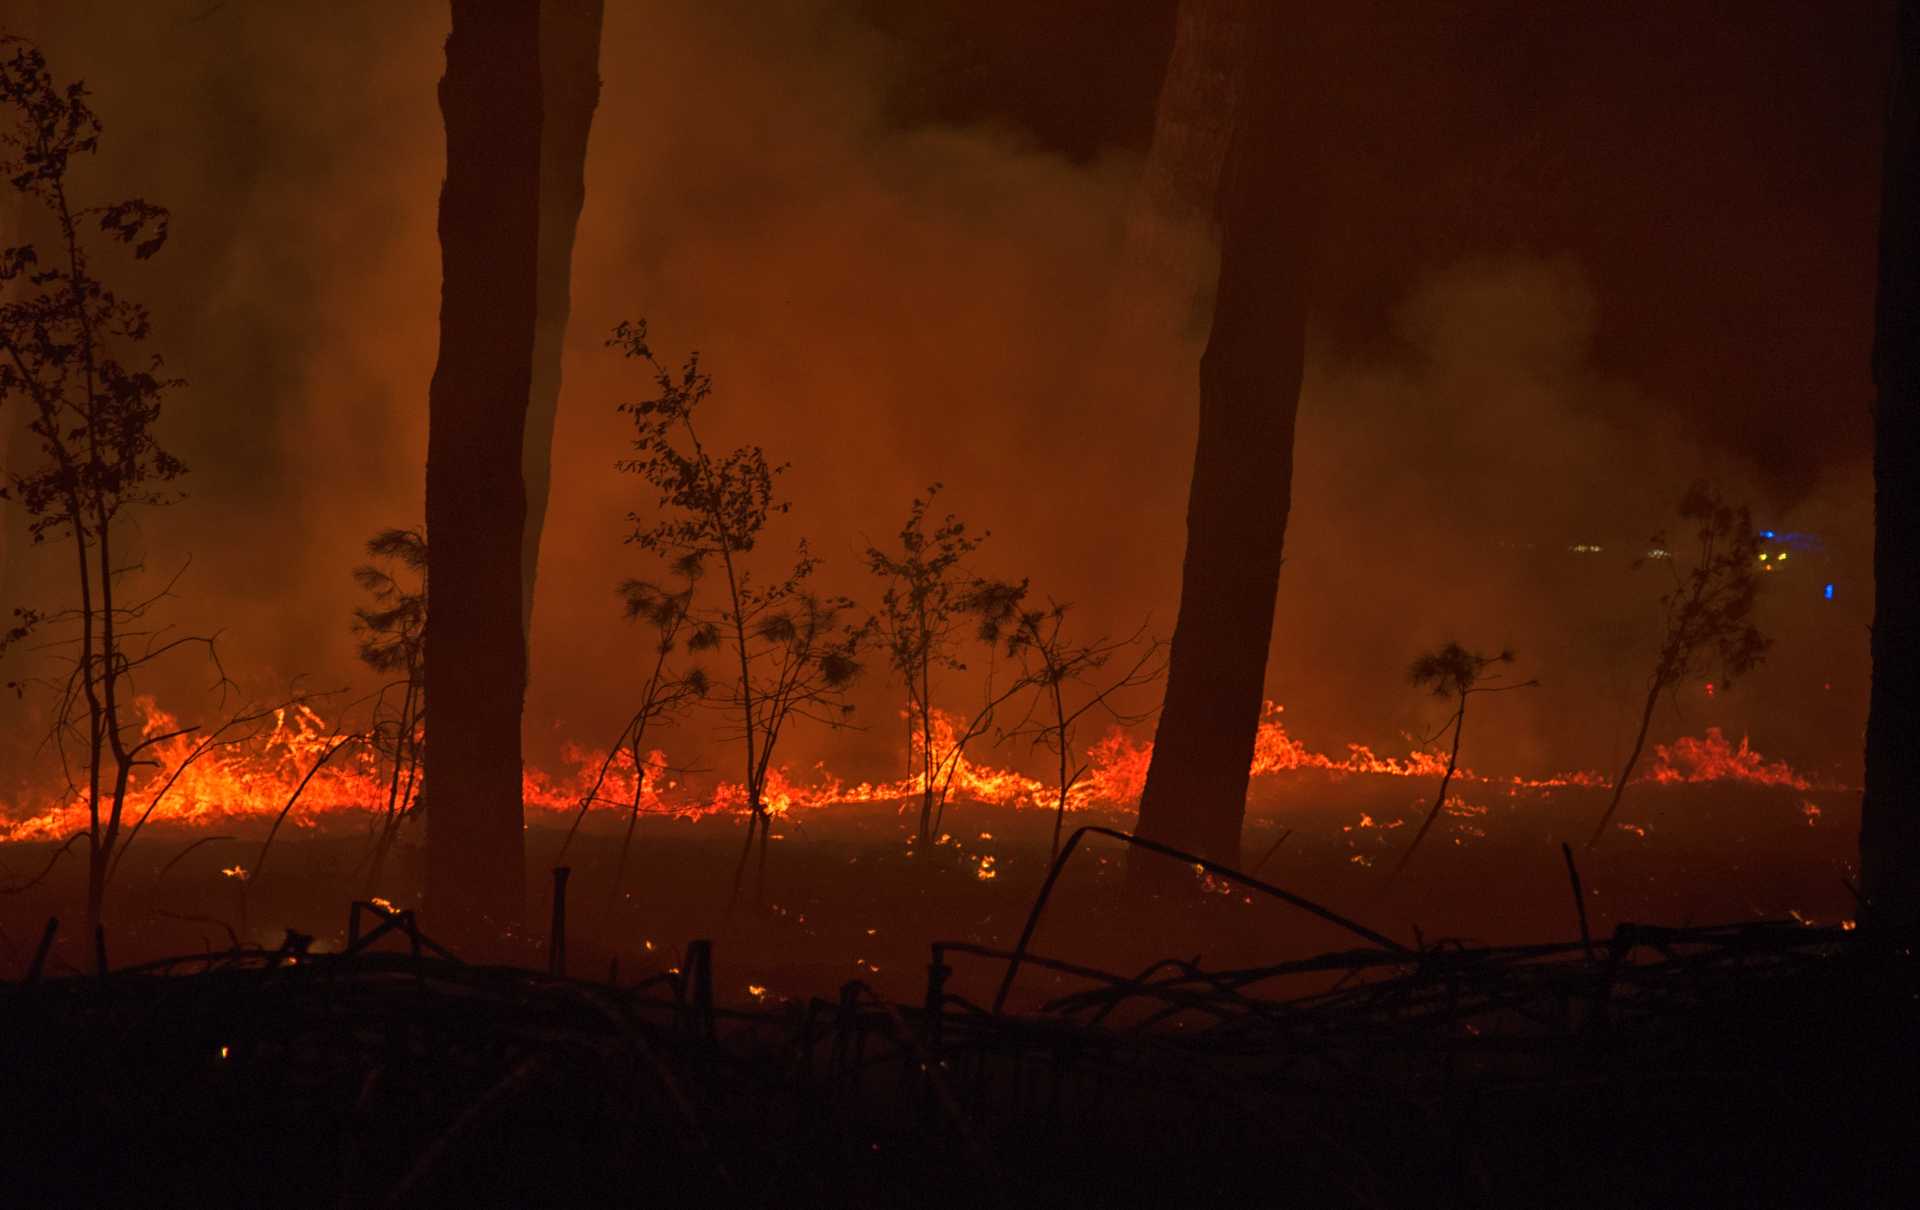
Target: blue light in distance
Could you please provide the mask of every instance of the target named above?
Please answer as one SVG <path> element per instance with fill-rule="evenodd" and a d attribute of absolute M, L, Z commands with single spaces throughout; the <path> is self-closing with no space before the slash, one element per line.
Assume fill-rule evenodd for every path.
<path fill-rule="evenodd" d="M 1834 585 L 1829 583 L 1824 586 L 1823 595 L 1824 599 L 1830 601 L 1834 599 Z"/>
<path fill-rule="evenodd" d="M 1774 530 L 1766 530 L 1765 531 L 1761 531 L 1760 536 L 1765 539 L 1772 540 L 1777 536 Z"/>

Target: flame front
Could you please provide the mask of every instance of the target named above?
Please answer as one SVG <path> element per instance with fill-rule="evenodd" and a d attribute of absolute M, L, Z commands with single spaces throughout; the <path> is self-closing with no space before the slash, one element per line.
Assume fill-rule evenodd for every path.
<path fill-rule="evenodd" d="M 192 733 L 165 740 L 150 751 L 156 763 L 136 779 L 128 801 L 128 820 L 212 828 L 287 814 L 287 823 L 310 828 L 331 815 L 378 815 L 390 802 L 380 757 L 366 744 L 353 744 L 325 763 L 296 795 L 304 777 L 328 754 L 339 734 L 317 712 L 300 705 L 277 712 L 272 726 L 247 742 L 208 746 Z M 746 793 L 739 783 L 722 781 L 703 792 L 672 777 L 667 753 L 654 749 L 637 768 L 632 754 L 569 744 L 564 750 L 565 772 L 527 769 L 522 786 L 528 812 L 554 817 L 581 809 L 687 817 L 746 811 Z M 1416 749 L 1401 757 L 1381 757 L 1364 744 L 1349 744 L 1343 757 L 1315 751 L 1286 733 L 1279 704 L 1268 702 L 1259 723 L 1250 775 L 1258 779 L 1305 769 L 1340 776 L 1439 778 L 1447 767 L 1444 755 Z M 1656 747 L 1654 763 L 1643 780 L 1663 784 L 1727 781 L 1804 790 L 1820 788 L 1783 761 L 1768 761 L 1743 738 L 1736 747 L 1715 727 Z M 950 800 L 1011 808 L 1054 808 L 1059 788 L 1044 780 L 953 754 L 954 720 L 936 714 L 933 738 L 936 785 L 951 771 Z M 765 806 L 776 817 L 844 805 L 900 802 L 921 796 L 924 774 L 889 782 L 849 782 L 821 764 L 803 781 L 785 766 L 769 772 Z M 1068 791 L 1066 809 L 1128 808 L 1139 801 L 1153 746 L 1116 728 L 1089 746 L 1086 772 Z M 85 800 L 76 792 L 26 804 L 0 804 L 0 841 L 63 840 L 86 828 Z M 1544 778 L 1484 776 L 1464 767 L 1455 771 L 1454 782 L 1516 793 L 1565 787 L 1607 788 L 1610 780 L 1595 771 L 1577 771 Z M 179 729 L 178 721 L 150 701 L 141 701 L 142 733 L 149 736 Z"/>

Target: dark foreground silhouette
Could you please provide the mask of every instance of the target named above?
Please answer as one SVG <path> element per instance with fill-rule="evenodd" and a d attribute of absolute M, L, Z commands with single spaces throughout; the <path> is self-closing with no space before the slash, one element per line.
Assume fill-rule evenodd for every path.
<path fill-rule="evenodd" d="M 355 903 L 343 950 L 320 954 L 297 932 L 275 950 L 239 949 L 66 978 L 46 977 L 52 926 L 24 980 L 0 986 L 0 1093 L 8 1195 L 20 1204 L 265 1205 L 625 1205 L 662 1198 L 706 1207 L 1291 1203 L 1332 1206 L 1903 1205 L 1914 1184 L 1916 968 L 1911 937 L 1775 921 L 1683 930 L 1630 925 L 1570 942 L 1494 948 L 1397 943 L 1355 925 L 1357 948 L 1261 969 L 1209 970 L 1173 957 L 1130 975 L 959 941 L 933 945 L 922 1002 L 894 1005 L 857 979 L 837 995 L 730 1009 L 716 1002 L 713 946 L 690 942 L 675 967 L 636 982 L 568 977 L 563 894 L 548 937 L 548 971 L 467 964 L 422 932 L 411 913 Z M 1041 972 L 1070 979 L 1074 989 L 1016 1013 L 1001 1008 L 1009 983 Z M 984 967 L 1000 992 L 981 1002 L 955 992 L 965 967 Z M 1214 872 L 1255 894 L 1273 888 L 1224 868 Z"/>

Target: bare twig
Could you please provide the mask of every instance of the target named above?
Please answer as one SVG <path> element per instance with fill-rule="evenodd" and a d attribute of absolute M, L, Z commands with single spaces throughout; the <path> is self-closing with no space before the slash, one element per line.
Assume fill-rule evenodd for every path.
<path fill-rule="evenodd" d="M 1594 955 L 1582 885 L 1571 848 L 1567 843 L 1563 842 L 1561 847 L 1571 886 L 1572 893 L 1577 912 L 1581 939 L 1587 958 L 1591 961 Z"/>
<path fill-rule="evenodd" d="M 1082 837 L 1091 834 L 1106 836 L 1186 863 L 1260 891 L 1349 931 L 1378 946 L 1402 955 L 1408 952 L 1405 947 L 1387 937 L 1315 903 L 1227 866 L 1147 839 L 1099 826 L 1089 825 L 1077 829 L 1063 846 L 1048 872 L 1025 924 L 991 1010 L 996 1016 L 1000 1014 L 1053 887 Z"/>

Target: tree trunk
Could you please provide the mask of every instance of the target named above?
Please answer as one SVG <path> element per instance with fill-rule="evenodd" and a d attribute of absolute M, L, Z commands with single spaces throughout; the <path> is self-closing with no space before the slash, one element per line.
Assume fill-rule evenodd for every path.
<path fill-rule="evenodd" d="M 1621 801 L 1631 776 L 1643 754 L 1660 693 L 1667 687 L 1657 680 L 1650 687 L 1634 742 L 1626 762 L 1613 787 L 1608 805 L 1586 845 L 1587 850 L 1593 850 L 1604 837 Z"/>
<path fill-rule="evenodd" d="M 584 166 L 590 130 L 601 87 L 598 65 L 605 0 L 540 0 L 540 65 L 544 114 L 541 151 L 537 308 L 531 388 L 527 410 L 523 464 L 527 509 L 522 558 L 522 625 L 530 641 L 538 559 L 551 481 L 551 456 L 557 417 L 564 338 L 570 314 L 570 266 L 578 219 L 584 203 Z"/>
<path fill-rule="evenodd" d="M 1448 789 L 1457 769 L 1464 728 L 1464 716 L 1468 698 L 1463 694 L 1459 700 L 1458 711 L 1454 719 L 1454 731 L 1449 759 L 1433 805 L 1388 878 L 1389 885 L 1399 877 L 1444 809 Z"/>
<path fill-rule="evenodd" d="M 525 896 L 520 723 L 525 680 L 521 611 L 523 530 L 526 510 L 521 458 L 532 374 L 539 238 L 541 116 L 538 0 L 453 0 L 446 72 L 438 90 L 447 136 L 447 171 L 438 211 L 443 270 L 440 351 L 431 384 L 426 502 L 431 593 L 424 658 L 433 732 L 425 751 L 427 820 L 426 893 L 432 919 L 480 938 L 520 920 Z"/>
<path fill-rule="evenodd" d="M 0 618 L 11 619 L 11 610 L 23 604 L 26 575 L 24 554 L 28 548 L 25 507 L 9 497 L 0 499 Z M 0 197 L 0 248 L 24 242 L 19 220 L 25 209 L 18 204 L 18 195 L 7 189 Z M 16 429 L 24 427 L 27 408 L 13 408 L 0 412 L 0 467 L 11 465 L 10 453 Z M 0 286 L 0 304 L 6 304 L 18 287 L 10 283 Z M 0 794 L 14 788 L 0 781 Z M 0 754 L 6 754 L 6 748 L 0 745 Z"/>
<path fill-rule="evenodd" d="M 1865 918 L 1877 926 L 1910 926 L 1920 922 L 1920 763 L 1914 760 L 1914 737 L 1920 734 L 1920 0 L 1901 0 L 1896 21 L 1896 41 L 1885 148 L 1879 282 L 1873 367 L 1878 394 L 1875 410 L 1875 611 L 1871 637 L 1872 672 L 1860 841 Z"/>
<path fill-rule="evenodd" d="M 1290 494 L 1295 421 L 1303 370 L 1309 228 L 1315 169 L 1297 116 L 1286 103 L 1285 92 L 1302 87 L 1297 79 L 1282 81 L 1277 18 L 1263 5 L 1247 30 L 1244 89 L 1219 187 L 1220 273 L 1209 342 L 1201 362 L 1199 429 L 1187 516 L 1188 536 L 1166 694 L 1140 809 L 1137 834 L 1231 866 L 1238 864 L 1249 771 L 1262 699 Z M 1170 863 L 1144 856 L 1129 863 L 1137 886 L 1157 886 L 1154 870 L 1171 871 Z"/>
<path fill-rule="evenodd" d="M 1057 680 L 1053 687 L 1056 712 L 1055 740 L 1058 758 L 1056 812 L 1048 860 L 1049 868 L 1058 857 L 1064 824 L 1064 816 L 1070 790 L 1068 746 L 1069 738 L 1059 686 Z"/>
<path fill-rule="evenodd" d="M 940 764 L 935 758 L 931 695 L 931 665 L 932 643 L 930 639 L 923 648 L 921 674 L 920 701 L 923 786 L 921 845 L 923 850 L 930 851 L 934 832 L 934 816 L 937 805 L 934 779 Z M 922 627 L 924 633 L 925 621 L 923 616 Z"/>
<path fill-rule="evenodd" d="M 1128 282 L 1128 297 L 1122 300 L 1122 319 L 1143 323 L 1150 318 L 1143 308 L 1146 301 L 1170 292 L 1184 303 L 1201 303 L 1206 283 L 1195 255 L 1194 241 L 1214 228 L 1221 171 L 1248 74 L 1243 67 L 1257 23 L 1255 6 L 1264 0 L 1183 0 L 1177 11 L 1174 43 L 1157 105 L 1155 125 L 1147 161 L 1126 222 L 1127 262 L 1142 280 Z"/>

